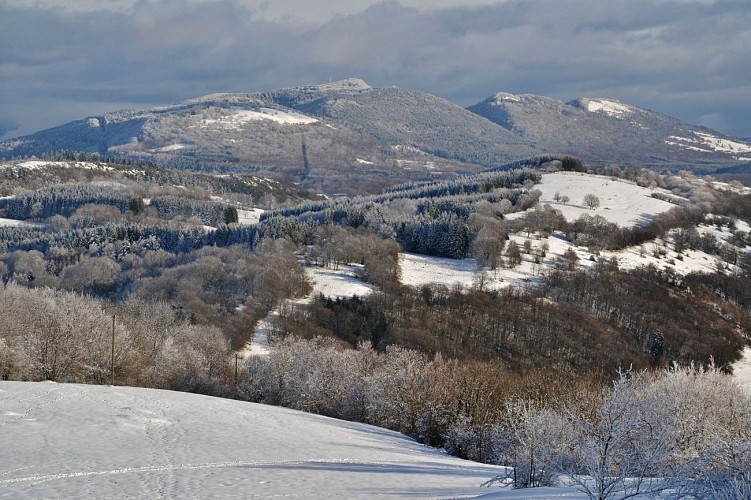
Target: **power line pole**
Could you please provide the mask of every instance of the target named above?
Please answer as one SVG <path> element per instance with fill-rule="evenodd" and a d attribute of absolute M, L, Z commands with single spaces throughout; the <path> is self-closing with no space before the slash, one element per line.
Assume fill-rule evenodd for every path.
<path fill-rule="evenodd" d="M 112 331 L 111 354 L 111 385 L 114 386 L 115 384 L 115 313 L 112 316 Z"/>

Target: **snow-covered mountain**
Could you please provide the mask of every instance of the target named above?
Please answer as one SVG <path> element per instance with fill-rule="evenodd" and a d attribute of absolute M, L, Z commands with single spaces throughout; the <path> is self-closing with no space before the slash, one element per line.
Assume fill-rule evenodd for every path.
<path fill-rule="evenodd" d="M 751 157 L 751 144 L 724 136 L 703 128 L 683 123 L 673 118 L 612 99 L 581 98 L 567 103 L 547 97 L 527 94 L 517 95 L 500 92 L 468 108 L 524 138 L 541 150 L 576 155 L 588 162 L 602 163 L 635 164 L 642 166 L 665 167 L 683 163 L 695 166 L 710 166 L 730 162 L 750 161 Z"/>
<path fill-rule="evenodd" d="M 122 111 L 89 117 L 31 135 L 0 143 L 0 157 L 39 155 L 62 150 L 70 150 L 108 154 L 119 153 L 156 162 L 160 165 L 181 169 L 276 174 L 301 182 L 304 186 L 334 192 L 380 191 L 385 186 L 408 180 L 420 180 L 476 170 L 533 154 L 534 150 L 512 133 L 459 106 L 425 93 L 395 88 L 373 89 L 359 79 L 251 94 L 213 94 L 169 106 L 140 111 Z"/>
<path fill-rule="evenodd" d="M 666 116 L 609 99 L 580 99 L 567 103 L 547 97 L 499 93 L 467 109 L 427 93 L 394 87 L 374 88 L 358 78 L 338 82 L 253 93 L 212 94 L 168 106 L 139 111 L 119 111 L 91 117 L 0 143 L 0 158 L 39 155 L 64 150 L 126 155 L 153 161 L 162 166 L 190 170 L 257 173 L 282 175 L 307 187 L 333 192 L 372 193 L 402 181 L 432 179 L 470 172 L 538 154 L 553 153 L 580 155 L 586 162 L 632 164 L 678 169 L 692 168 L 702 171 L 734 166 L 751 158 L 751 144 L 683 123 Z"/>

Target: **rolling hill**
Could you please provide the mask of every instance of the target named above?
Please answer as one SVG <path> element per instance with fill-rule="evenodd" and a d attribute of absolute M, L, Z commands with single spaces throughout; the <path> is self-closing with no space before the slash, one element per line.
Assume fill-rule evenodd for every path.
<path fill-rule="evenodd" d="M 0 498 L 42 497 L 72 498 L 221 497 L 265 498 L 281 496 L 289 498 L 441 498 L 474 497 L 489 491 L 481 486 L 503 468 L 461 460 L 420 444 L 396 432 L 271 406 L 175 392 L 139 388 L 46 383 L 0 382 L 0 447 Z"/>

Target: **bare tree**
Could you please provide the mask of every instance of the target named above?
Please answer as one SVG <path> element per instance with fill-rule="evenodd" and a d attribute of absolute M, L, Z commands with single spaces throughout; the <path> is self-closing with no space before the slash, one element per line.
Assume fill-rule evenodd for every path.
<path fill-rule="evenodd" d="M 589 193 L 584 196 L 584 203 L 588 208 L 593 210 L 600 206 L 600 201 L 598 197 L 593 194 Z"/>

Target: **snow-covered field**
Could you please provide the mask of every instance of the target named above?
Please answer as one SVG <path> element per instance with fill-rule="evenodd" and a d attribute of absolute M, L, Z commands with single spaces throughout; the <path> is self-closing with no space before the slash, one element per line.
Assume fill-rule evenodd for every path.
<path fill-rule="evenodd" d="M 337 269 L 323 268 L 315 266 L 306 267 L 306 272 L 313 285 L 313 294 L 322 294 L 329 297 L 350 297 L 354 295 L 363 296 L 369 295 L 376 287 L 359 279 L 358 275 L 361 271 L 362 266 L 352 265 L 342 265 Z"/>
<path fill-rule="evenodd" d="M 249 210 L 242 209 L 238 209 L 238 223 L 246 225 L 253 225 L 258 223 L 262 214 L 264 213 L 264 210 L 259 208 L 254 208 Z"/>
<path fill-rule="evenodd" d="M 543 205 L 550 204 L 553 208 L 560 210 L 568 221 L 572 221 L 584 214 L 602 216 L 610 222 L 626 227 L 648 222 L 655 215 L 669 210 L 676 205 L 651 197 L 652 192 L 658 192 L 672 196 L 671 192 L 661 189 L 648 189 L 625 180 L 603 176 L 564 171 L 542 175 L 542 182 L 533 187 L 543 192 L 539 203 Z M 583 201 L 586 194 L 593 194 L 600 200 L 600 206 L 594 210 L 587 208 Z M 556 202 L 554 198 L 556 193 L 562 196 L 567 196 L 571 200 L 566 203 Z M 523 213 L 509 214 L 509 218 L 522 217 Z"/>
<path fill-rule="evenodd" d="M 460 284 L 464 287 L 471 286 L 477 274 L 481 269 L 476 260 L 469 258 L 461 260 L 406 253 L 400 254 L 401 282 L 413 286 L 418 287 L 428 284 L 438 284 L 450 287 Z"/>
<path fill-rule="evenodd" d="M 751 145 L 724 138 L 719 137 L 710 133 L 694 131 L 687 131 L 689 136 L 670 136 L 665 141 L 666 144 L 678 146 L 683 149 L 705 152 L 714 152 L 712 151 L 734 154 L 736 160 L 747 161 L 751 159 Z"/>
<path fill-rule="evenodd" d="M 4 218 L 0 218 L 0 227 L 21 227 L 25 226 L 30 227 L 38 227 L 39 224 L 32 223 L 24 221 Z"/>
<path fill-rule="evenodd" d="M 492 492 L 499 498 L 558 498 L 564 493 L 577 494 L 572 490 L 543 490 L 520 497 L 517 492 L 481 487 L 483 483 L 501 472 L 501 468 L 457 459 L 437 450 L 425 447 L 402 435 L 384 429 L 332 419 L 282 408 L 191 394 L 139 388 L 0 381 L 0 498 L 277 498 L 469 498 Z"/>
<path fill-rule="evenodd" d="M 190 144 L 180 143 L 174 143 L 176 144 L 172 144 L 153 150 L 156 152 L 169 152 L 178 151 L 184 149 L 190 148 Z"/>
<path fill-rule="evenodd" d="M 202 120 L 202 127 L 209 126 L 218 126 L 229 129 L 240 129 L 244 124 L 255 121 L 262 120 L 267 120 L 282 124 L 309 124 L 318 122 L 318 119 L 299 113 L 291 111 L 285 111 L 269 108 L 260 108 L 256 110 L 235 109 L 230 113 L 220 119 L 206 119 Z"/>
<path fill-rule="evenodd" d="M 599 112 L 604 113 L 610 116 L 619 117 L 630 114 L 634 112 L 633 108 L 618 101 L 606 99 L 587 99 L 587 110 L 591 112 Z"/>
<path fill-rule="evenodd" d="M 307 297 L 291 302 L 282 304 L 281 307 L 285 307 L 308 303 L 315 295 L 322 294 L 328 297 L 336 298 L 351 297 L 355 295 L 366 296 L 376 290 L 374 286 L 361 280 L 357 277 L 362 266 L 350 265 L 341 265 L 337 269 L 309 266 L 304 269 L 313 287 L 313 291 Z M 270 348 L 269 335 L 273 330 L 273 320 L 280 315 L 280 308 L 276 307 L 269 315 L 258 322 L 255 327 L 253 337 L 250 343 L 238 354 L 245 359 L 252 355 L 266 355 Z"/>

